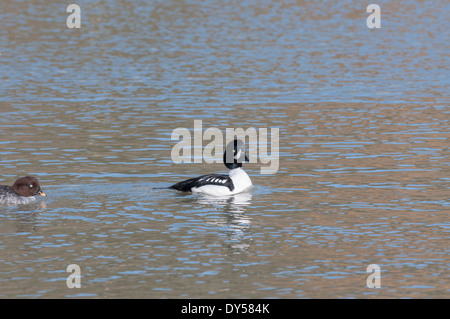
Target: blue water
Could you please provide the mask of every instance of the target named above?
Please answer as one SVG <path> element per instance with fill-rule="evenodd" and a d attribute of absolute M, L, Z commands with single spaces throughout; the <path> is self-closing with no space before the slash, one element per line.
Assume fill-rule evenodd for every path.
<path fill-rule="evenodd" d="M 9 0 L 0 11 L 0 111 L 0 183 L 10 185 L 19 177 L 29 174 L 38 177 L 47 196 L 23 207 L 0 207 L 0 298 L 446 298 L 449 294 L 449 248 L 448 194 L 449 78 L 448 15 L 450 6 L 448 2 L 380 1 L 382 28 L 367 29 L 367 3 L 356 1 L 322 2 L 312 1 L 115 1 L 76 1 L 81 8 L 82 28 L 67 29 L 66 5 L 55 1 L 26 2 Z M 272 175 L 261 174 L 261 161 L 244 165 L 254 184 L 252 191 L 227 198 L 212 198 L 160 189 L 178 181 L 206 173 L 225 172 L 223 164 L 191 163 L 175 164 L 171 157 L 173 129 L 186 128 L 193 133 L 194 120 L 203 120 L 203 130 L 210 128 L 278 128 L 280 132 L 279 170 Z M 67 288 L 67 266 L 75 263 L 81 267 L 81 289 Z M 367 288 L 369 264 L 381 266 L 381 289 Z"/>

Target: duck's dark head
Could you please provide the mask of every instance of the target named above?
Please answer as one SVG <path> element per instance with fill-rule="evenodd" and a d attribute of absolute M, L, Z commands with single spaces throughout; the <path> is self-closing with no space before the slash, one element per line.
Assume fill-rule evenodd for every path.
<path fill-rule="evenodd" d="M 40 189 L 40 185 L 38 180 L 34 177 L 30 176 L 27 176 L 20 178 L 13 184 L 12 188 L 14 192 L 21 196 L 28 197 L 38 195 L 42 196 L 46 196 L 46 194 Z"/>
<path fill-rule="evenodd" d="M 235 139 L 235 140 L 227 144 L 223 157 L 224 165 L 229 169 L 233 169 L 237 168 L 242 167 L 242 162 L 246 161 L 247 163 L 249 160 L 245 153 L 245 144 L 241 141 L 243 140 Z"/>

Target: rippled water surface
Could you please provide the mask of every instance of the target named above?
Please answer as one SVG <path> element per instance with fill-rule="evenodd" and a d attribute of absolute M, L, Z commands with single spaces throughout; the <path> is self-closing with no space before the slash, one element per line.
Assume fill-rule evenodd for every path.
<path fill-rule="evenodd" d="M 59 1 L 12 1 L 2 3 L 0 14 L 0 183 L 11 185 L 19 176 L 36 175 L 48 196 L 24 207 L 0 207 L 0 298 L 56 298 L 72 297 L 105 298 L 446 298 L 450 296 L 449 147 L 450 126 L 449 81 L 449 2 L 441 1 L 380 1 L 382 28 L 369 30 L 366 25 L 368 1 L 349 1 L 81 1 L 81 29 L 68 29 L 66 5 Z M 203 128 L 280 128 L 279 170 L 274 174 L 261 175 L 261 161 L 244 165 L 255 186 L 250 191 L 226 198 L 214 198 L 165 190 L 173 182 L 211 172 L 226 172 L 222 163 L 173 163 L 171 131 L 182 126 L 192 131 L 195 120 L 202 120 Z M 67 288 L 67 265 L 78 264 L 81 270 L 81 289 Z M 367 288 L 368 265 L 377 263 L 381 271 L 381 288 Z"/>

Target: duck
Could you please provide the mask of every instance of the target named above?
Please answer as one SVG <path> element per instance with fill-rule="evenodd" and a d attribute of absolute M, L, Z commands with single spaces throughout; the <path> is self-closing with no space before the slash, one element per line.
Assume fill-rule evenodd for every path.
<path fill-rule="evenodd" d="M 35 199 L 35 195 L 46 196 L 46 194 L 41 190 L 39 181 L 35 177 L 31 176 L 27 176 L 17 179 L 12 186 L 0 185 L 0 204 L 7 205 L 24 205 L 32 203 Z"/>
<path fill-rule="evenodd" d="M 252 182 L 249 176 L 244 170 L 242 166 L 243 161 L 249 161 L 244 149 L 244 143 L 238 139 L 233 139 L 226 147 L 223 157 L 224 164 L 228 169 L 228 175 L 224 174 L 212 174 L 199 176 L 182 181 L 172 185 L 168 188 L 184 192 L 199 193 L 216 196 L 222 196 L 231 195 L 243 192 L 252 186 Z"/>

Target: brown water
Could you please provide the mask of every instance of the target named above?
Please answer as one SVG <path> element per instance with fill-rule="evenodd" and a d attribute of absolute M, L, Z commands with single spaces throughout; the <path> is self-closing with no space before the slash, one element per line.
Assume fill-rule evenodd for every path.
<path fill-rule="evenodd" d="M 448 298 L 450 294 L 449 149 L 449 1 L 380 1 L 382 29 L 367 29 L 365 9 L 370 2 L 352 1 L 319 2 L 303 1 L 115 1 L 80 1 L 82 29 L 66 28 L 66 5 L 58 1 L 10 1 L 1 4 L 0 53 L 0 158 L 1 184 L 11 184 L 18 177 L 30 174 L 37 176 L 48 196 L 27 207 L 0 207 L 0 298 L 61 298 L 65 297 L 116 298 Z M 261 162 L 244 166 L 254 182 L 252 192 L 216 199 L 159 189 L 177 181 L 210 172 L 225 172 L 222 164 L 173 164 L 171 133 L 177 127 L 192 129 L 194 120 L 203 120 L 203 128 L 280 128 L 280 168 L 276 174 L 260 175 Z M 68 289 L 66 267 L 76 263 L 81 269 L 81 289 Z M 368 288 L 366 267 L 377 263 L 381 270 L 381 289 Z"/>

